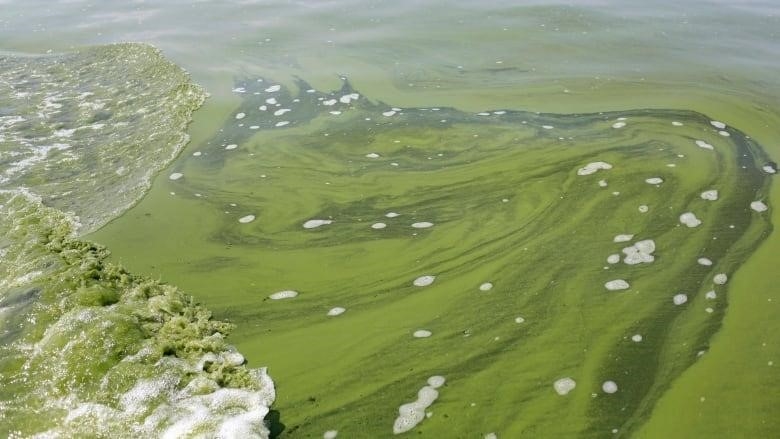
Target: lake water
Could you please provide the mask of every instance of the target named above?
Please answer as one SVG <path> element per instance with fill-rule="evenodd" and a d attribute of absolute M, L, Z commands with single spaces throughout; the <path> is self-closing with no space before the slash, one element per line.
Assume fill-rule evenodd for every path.
<path fill-rule="evenodd" d="M 612 1 L 177 1 L 0 1 L 0 351 L 0 436 L 383 437 L 420 435 L 426 437 L 773 437 L 780 434 L 776 413 L 780 341 L 777 209 L 780 198 L 774 162 L 780 155 L 780 5 L 767 1 L 616 2 Z"/>

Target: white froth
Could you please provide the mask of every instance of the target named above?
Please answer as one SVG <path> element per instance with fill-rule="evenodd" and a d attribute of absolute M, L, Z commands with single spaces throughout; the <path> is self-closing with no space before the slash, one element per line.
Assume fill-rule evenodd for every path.
<path fill-rule="evenodd" d="M 266 105 L 262 105 L 257 108 L 262 111 L 266 111 L 267 110 L 267 106 Z"/>
<path fill-rule="evenodd" d="M 335 99 L 331 99 L 323 101 L 323 105 L 328 106 L 332 106 L 336 104 L 337 102 L 337 100 Z"/>
<path fill-rule="evenodd" d="M 492 432 L 487 434 L 484 436 L 484 439 L 498 439 L 498 437 L 496 433 Z"/>
<path fill-rule="evenodd" d="M 316 219 L 312 219 L 307 221 L 303 224 L 303 228 L 306 229 L 312 229 L 320 227 L 324 225 L 328 225 L 332 223 L 333 222 L 332 220 Z"/>
<path fill-rule="evenodd" d="M 612 125 L 613 128 L 618 129 L 626 126 L 626 123 L 621 121 L 622 122 L 617 122 Z"/>
<path fill-rule="evenodd" d="M 599 186 L 602 187 L 607 187 L 608 185 L 607 181 L 605 180 L 600 180 L 598 183 Z"/>
<path fill-rule="evenodd" d="M 224 148 L 227 150 L 232 150 L 237 148 L 239 146 L 236 144 L 229 144 Z"/>
<path fill-rule="evenodd" d="M 243 223 L 244 224 L 249 223 L 255 220 L 255 215 L 247 215 L 238 219 L 239 223 Z"/>
<path fill-rule="evenodd" d="M 432 275 L 425 275 L 417 278 L 413 281 L 413 285 L 415 286 L 422 287 L 431 285 L 435 280 L 436 276 Z"/>
<path fill-rule="evenodd" d="M 611 291 L 624 290 L 629 288 L 630 286 L 628 282 L 622 279 L 617 279 L 609 281 L 604 284 L 605 288 Z"/>
<path fill-rule="evenodd" d="M 398 409 L 399 416 L 396 419 L 393 426 L 393 434 L 400 434 L 409 431 L 426 418 L 426 410 L 438 397 L 438 392 L 433 385 L 426 385 L 418 391 L 417 399 L 410 403 L 402 404 Z M 434 379 L 434 384 L 444 384 L 444 377 L 429 377 L 429 382 Z"/>
<path fill-rule="evenodd" d="M 730 137 L 730 133 L 726 131 L 719 131 L 718 134 L 725 137 Z"/>
<path fill-rule="evenodd" d="M 633 246 L 627 247 L 622 250 L 625 255 L 624 262 L 629 265 L 634 265 L 642 263 L 651 263 L 655 260 L 652 254 L 655 250 L 655 242 L 649 239 L 636 242 Z"/>
<path fill-rule="evenodd" d="M 714 201 L 718 200 L 718 196 L 719 196 L 718 190 L 708 190 L 701 193 L 701 198 L 705 200 Z"/>
<path fill-rule="evenodd" d="M 343 113 L 340 111 L 335 110 L 333 111 L 329 111 L 329 114 L 334 115 L 339 115 Z"/>
<path fill-rule="evenodd" d="M 203 152 L 197 151 L 192 154 L 193 156 L 198 157 L 202 155 L 202 153 Z"/>
<path fill-rule="evenodd" d="M 641 205 L 638 207 L 638 211 L 641 213 L 645 213 L 649 211 L 649 207 L 646 205 Z"/>
<path fill-rule="evenodd" d="M 720 274 L 716 274 L 713 278 L 713 282 L 718 285 L 722 285 L 726 283 L 728 280 L 728 276 L 724 273 L 718 273 Z"/>
<path fill-rule="evenodd" d="M 377 230 L 386 228 L 387 225 L 386 224 L 381 222 L 378 222 L 371 225 L 371 228 Z"/>
<path fill-rule="evenodd" d="M 396 114 L 396 112 L 392 110 L 390 110 L 382 113 L 383 116 L 390 117 Z"/>
<path fill-rule="evenodd" d="M 245 113 L 241 112 L 237 114 L 236 113 L 235 119 L 239 120 L 243 119 L 246 115 Z"/>
<path fill-rule="evenodd" d="M 687 295 L 682 293 L 674 295 L 673 298 L 673 303 L 676 305 L 681 305 L 686 303 L 688 299 Z"/>
<path fill-rule="evenodd" d="M 427 381 L 428 385 L 434 388 L 439 388 L 444 385 L 446 381 L 445 377 L 436 375 L 438 376 L 431 376 Z"/>
<path fill-rule="evenodd" d="M 556 392 L 560 395 L 566 395 L 576 387 L 576 382 L 572 378 L 567 377 L 556 380 L 553 385 Z"/>
<path fill-rule="evenodd" d="M 375 158 L 379 158 L 380 156 L 379 154 L 375 153 L 372 152 L 365 155 L 365 157 L 375 159 Z"/>
<path fill-rule="evenodd" d="M 705 257 L 704 257 L 697 259 L 698 264 L 705 266 L 710 266 L 713 264 L 712 260 L 709 259 Z"/>
<path fill-rule="evenodd" d="M 525 322 L 525 319 L 523 317 L 519 316 L 514 319 L 515 323 L 520 324 Z"/>
<path fill-rule="evenodd" d="M 605 393 L 610 394 L 616 393 L 618 391 L 618 387 L 616 383 L 613 381 L 605 381 L 602 385 L 602 389 Z"/>
<path fill-rule="evenodd" d="M 769 165 L 766 165 L 762 167 L 763 171 L 769 174 L 774 174 L 777 172 L 774 167 L 773 167 Z"/>
<path fill-rule="evenodd" d="M 722 122 L 718 121 L 710 121 L 711 125 L 718 129 L 722 129 L 726 128 L 726 124 Z"/>
<path fill-rule="evenodd" d="M 750 204 L 751 209 L 757 212 L 763 212 L 767 210 L 768 210 L 768 206 L 764 203 L 761 201 L 755 201 Z"/>
<path fill-rule="evenodd" d="M 542 125 L 542 128 L 545 129 L 549 130 L 554 128 L 554 126 L 548 125 Z"/>
<path fill-rule="evenodd" d="M 346 311 L 346 309 L 342 307 L 333 307 L 328 311 L 327 316 L 338 316 L 342 314 Z"/>
<path fill-rule="evenodd" d="M 617 243 L 626 242 L 630 241 L 635 236 L 632 234 L 618 234 L 620 235 L 616 235 L 613 239 L 613 242 Z"/>
<path fill-rule="evenodd" d="M 178 173 L 174 173 L 170 174 L 169 179 L 174 181 L 179 179 L 183 177 L 183 175 L 184 174 L 176 172 Z"/>
<path fill-rule="evenodd" d="M 637 343 L 642 341 L 643 340 L 643 336 L 640 334 L 636 334 L 632 336 L 631 339 L 633 342 L 637 342 Z"/>
<path fill-rule="evenodd" d="M 388 218 L 394 218 L 399 216 L 401 215 L 395 212 L 388 212 L 388 213 L 384 215 Z"/>
<path fill-rule="evenodd" d="M 273 85 L 265 89 L 265 92 L 269 92 L 270 93 L 279 91 L 281 88 L 281 86 L 279 85 Z"/>
<path fill-rule="evenodd" d="M 297 297 L 299 293 L 297 291 L 291 290 L 283 290 L 269 295 L 269 298 L 273 300 L 277 300 L 293 298 Z"/>
<path fill-rule="evenodd" d="M 273 114 L 276 116 L 279 116 L 291 111 L 291 109 L 287 109 L 285 108 L 281 109 L 275 110 Z"/>
<path fill-rule="evenodd" d="M 610 264 L 615 264 L 619 262 L 621 258 L 619 254 L 612 254 L 607 257 L 607 262 Z"/>
<path fill-rule="evenodd" d="M 704 149 L 713 150 L 714 148 L 712 145 L 702 140 L 696 140 L 695 142 L 697 146 Z"/>
<path fill-rule="evenodd" d="M 713 300 L 717 298 L 717 295 L 715 291 L 709 291 L 705 294 L 705 298 L 711 300 Z"/>
<path fill-rule="evenodd" d="M 594 162 L 589 163 L 585 166 L 577 170 L 577 174 L 581 176 L 589 175 L 597 172 L 600 170 L 607 170 L 612 169 L 612 165 L 608 163 L 602 161 Z"/>
<path fill-rule="evenodd" d="M 287 121 L 280 121 L 275 124 L 276 127 L 280 127 L 288 125 L 291 122 Z"/>
<path fill-rule="evenodd" d="M 411 227 L 419 229 L 429 228 L 433 226 L 434 224 L 430 222 L 416 222 L 412 224 Z"/>
<path fill-rule="evenodd" d="M 656 185 L 663 183 L 664 180 L 662 178 L 658 177 L 653 177 L 645 180 L 646 183 Z"/>
<path fill-rule="evenodd" d="M 682 123 L 678 121 L 673 121 L 672 124 L 674 126 L 683 126 L 683 123 Z"/>
<path fill-rule="evenodd" d="M 326 431 L 323 435 L 323 439 L 333 439 L 337 438 L 338 431 L 336 430 L 328 430 L 330 431 Z"/>
<path fill-rule="evenodd" d="M 686 212 L 679 217 L 680 222 L 688 227 L 693 228 L 699 226 L 702 222 L 696 216 L 696 215 L 690 212 Z"/>
<path fill-rule="evenodd" d="M 428 330 L 420 329 L 422 330 L 417 330 L 411 335 L 416 338 L 427 338 L 431 336 L 432 332 Z"/>
<path fill-rule="evenodd" d="M 482 283 L 479 287 L 479 290 L 485 292 L 483 291 L 488 291 L 492 289 L 493 288 L 493 284 L 490 282 L 484 282 L 486 283 Z"/>
<path fill-rule="evenodd" d="M 276 98 L 269 98 L 265 100 L 266 103 L 270 105 L 274 105 L 278 103 L 277 102 Z"/>

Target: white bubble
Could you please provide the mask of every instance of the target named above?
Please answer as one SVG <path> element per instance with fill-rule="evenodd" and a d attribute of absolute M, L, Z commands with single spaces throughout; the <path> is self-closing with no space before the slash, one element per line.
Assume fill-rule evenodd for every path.
<path fill-rule="evenodd" d="M 751 209 L 757 212 L 763 212 L 767 210 L 768 210 L 768 206 L 764 203 L 761 201 L 755 201 L 750 204 Z"/>
<path fill-rule="evenodd" d="M 617 280 L 612 280 L 605 283 L 605 288 L 611 291 L 624 290 L 629 288 L 630 287 L 629 283 L 622 279 L 615 279 Z"/>
<path fill-rule="evenodd" d="M 370 158 L 379 158 L 380 156 L 379 154 L 375 153 L 372 152 L 365 155 L 365 157 Z"/>
<path fill-rule="evenodd" d="M 674 126 L 683 126 L 683 123 L 682 123 L 678 121 L 673 121 L 672 124 Z"/>
<path fill-rule="evenodd" d="M 346 310 L 345 308 L 341 307 L 334 307 L 328 311 L 327 316 L 337 316 L 343 314 Z"/>
<path fill-rule="evenodd" d="M 723 273 L 718 273 L 720 274 L 716 274 L 713 278 L 713 282 L 716 284 L 721 285 L 725 284 L 728 280 L 727 274 Z"/>
<path fill-rule="evenodd" d="M 525 319 L 523 317 L 519 316 L 514 319 L 515 323 L 516 323 L 520 324 L 525 322 Z"/>
<path fill-rule="evenodd" d="M 613 128 L 618 129 L 626 126 L 626 123 L 624 122 L 617 122 L 612 125 Z"/>
<path fill-rule="evenodd" d="M 265 100 L 266 103 L 270 105 L 274 105 L 278 103 L 277 102 L 276 98 L 269 98 Z"/>
<path fill-rule="evenodd" d="M 389 212 L 384 215 L 388 218 L 394 218 L 399 216 L 401 215 L 395 212 Z"/>
<path fill-rule="evenodd" d="M 273 114 L 276 116 L 279 116 L 291 111 L 292 110 L 284 108 L 282 109 L 275 110 Z"/>
<path fill-rule="evenodd" d="M 239 120 L 244 118 L 246 115 L 245 113 L 241 112 L 236 114 L 235 119 Z"/>
<path fill-rule="evenodd" d="M 337 102 L 337 100 L 335 99 L 331 99 L 323 101 L 323 105 L 328 106 L 332 106 L 336 104 Z"/>
<path fill-rule="evenodd" d="M 312 219 L 307 221 L 303 224 L 303 228 L 307 229 L 311 229 L 320 227 L 324 225 L 328 225 L 332 223 L 333 222 L 332 220 L 316 219 Z"/>
<path fill-rule="evenodd" d="M 383 116 L 390 117 L 396 114 L 396 112 L 392 110 L 388 111 L 386 111 L 382 113 Z"/>
<path fill-rule="evenodd" d="M 652 178 L 645 179 L 646 183 L 656 185 L 663 183 L 663 179 L 658 177 L 652 177 Z"/>
<path fill-rule="evenodd" d="M 484 439 L 498 439 L 498 437 L 496 433 L 492 432 L 487 434 L 484 436 Z"/>
<path fill-rule="evenodd" d="M 245 224 L 245 223 L 249 223 L 255 220 L 255 215 L 247 215 L 238 219 L 239 222 Z"/>
<path fill-rule="evenodd" d="M 619 262 L 621 258 L 619 254 L 612 254 L 607 257 L 607 262 L 610 264 L 615 264 Z"/>
<path fill-rule="evenodd" d="M 281 86 L 279 85 L 273 85 L 265 89 L 265 92 L 269 92 L 270 93 L 279 91 L 281 88 Z"/>
<path fill-rule="evenodd" d="M 420 329 L 422 330 L 417 330 L 413 333 L 413 337 L 418 338 L 427 338 L 431 336 L 432 332 L 428 330 Z"/>
<path fill-rule="evenodd" d="M 637 343 L 642 341 L 643 340 L 643 336 L 640 334 L 636 334 L 632 336 L 631 339 L 633 342 L 637 342 Z"/>
<path fill-rule="evenodd" d="M 548 125 L 542 125 L 542 128 L 545 129 L 549 130 L 554 128 L 554 126 Z"/>
<path fill-rule="evenodd" d="M 709 291 L 705 294 L 705 298 L 711 300 L 713 300 L 717 298 L 717 295 L 715 291 Z"/>
<path fill-rule="evenodd" d="M 693 228 L 699 226 L 702 222 L 696 216 L 696 215 L 690 212 L 686 212 L 679 217 L 680 222 L 688 227 Z"/>
<path fill-rule="evenodd" d="M 413 285 L 415 286 L 422 287 L 431 285 L 435 280 L 436 276 L 432 275 L 425 275 L 417 278 L 413 281 Z"/>
<path fill-rule="evenodd" d="M 275 124 L 275 127 L 280 127 L 288 125 L 291 122 L 287 121 L 280 121 Z"/>
<path fill-rule="evenodd" d="M 602 385 L 602 389 L 605 393 L 612 394 L 617 392 L 618 388 L 617 384 L 613 381 L 605 381 Z"/>
<path fill-rule="evenodd" d="M 174 181 L 179 179 L 183 177 L 183 175 L 184 174 L 176 172 L 178 173 L 174 173 L 170 174 L 169 179 Z"/>
<path fill-rule="evenodd" d="M 607 181 L 605 180 L 600 180 L 598 183 L 599 186 L 602 187 L 607 187 L 608 185 Z"/>
<path fill-rule="evenodd" d="M 372 230 L 373 229 L 375 229 L 377 230 L 386 228 L 387 225 L 386 224 L 381 222 L 378 222 L 371 225 Z"/>
<path fill-rule="evenodd" d="M 645 213 L 649 211 L 649 207 L 646 205 L 641 205 L 638 207 L 638 211 L 641 213 Z"/>
<path fill-rule="evenodd" d="M 429 228 L 433 226 L 434 224 L 430 222 L 416 222 L 412 224 L 411 227 L 419 229 Z"/>
<path fill-rule="evenodd" d="M 293 298 L 297 297 L 299 293 L 297 291 L 291 290 L 284 290 L 271 294 L 269 297 L 270 299 L 275 300 L 279 300 L 284 299 Z"/>
<path fill-rule="evenodd" d="M 192 154 L 192 155 L 196 157 L 200 156 L 203 154 L 199 151 L 197 151 Z"/>
<path fill-rule="evenodd" d="M 338 431 L 336 430 L 328 430 L 330 431 L 326 431 L 323 435 L 323 439 L 334 439 L 337 437 Z"/>
<path fill-rule="evenodd" d="M 434 376 L 429 377 L 427 381 L 428 385 L 434 388 L 439 388 L 444 385 L 446 381 L 445 377 L 436 375 Z"/>
<path fill-rule="evenodd" d="M 581 176 L 589 175 L 597 172 L 600 170 L 607 170 L 612 169 L 612 165 L 608 163 L 601 161 L 589 163 L 585 166 L 577 170 L 577 174 Z"/>
<path fill-rule="evenodd" d="M 702 140 L 696 140 L 695 142 L 698 147 L 705 149 L 712 150 L 714 149 L 713 145 L 710 144 Z"/>
<path fill-rule="evenodd" d="M 698 264 L 705 266 L 710 266 L 714 263 L 709 259 L 704 257 L 697 259 Z"/>
<path fill-rule="evenodd" d="M 717 190 L 708 190 L 701 193 L 701 198 L 705 200 L 714 201 L 718 200 L 718 195 L 719 195 Z"/>
<path fill-rule="evenodd" d="M 673 303 L 676 305 L 681 305 L 686 303 L 688 299 L 686 294 L 681 293 L 676 295 L 673 298 Z"/>
<path fill-rule="evenodd" d="M 617 243 L 626 242 L 630 241 L 635 236 L 632 234 L 618 234 L 620 235 L 616 235 L 613 239 L 613 242 Z"/>
<path fill-rule="evenodd" d="M 479 288 L 480 291 L 488 291 L 492 289 L 493 288 L 493 284 L 489 282 L 485 282 L 480 285 Z"/>
<path fill-rule="evenodd" d="M 232 150 L 237 148 L 239 146 L 236 144 L 229 144 L 224 148 L 227 150 Z"/>
<path fill-rule="evenodd" d="M 556 392 L 560 395 L 566 395 L 576 387 L 576 382 L 572 378 L 566 377 L 555 381 L 553 385 Z"/>
<path fill-rule="evenodd" d="M 715 128 L 722 129 L 726 128 L 726 124 L 722 122 L 716 121 L 710 121 L 711 125 L 715 127 Z"/>
<path fill-rule="evenodd" d="M 722 130 L 723 131 L 719 131 L 718 134 L 724 137 L 730 137 L 730 133 Z"/>

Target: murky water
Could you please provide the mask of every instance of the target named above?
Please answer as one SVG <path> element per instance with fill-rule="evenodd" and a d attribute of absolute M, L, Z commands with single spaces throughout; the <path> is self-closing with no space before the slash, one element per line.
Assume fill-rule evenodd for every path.
<path fill-rule="evenodd" d="M 775 306 L 780 290 L 773 257 L 780 244 L 772 231 L 778 199 L 774 175 L 780 110 L 778 7 L 769 2 L 652 2 L 648 4 L 525 2 L 249 2 L 86 2 L 4 4 L 0 17 L 1 48 L 9 53 L 67 52 L 94 44 L 135 41 L 155 44 L 210 94 L 187 131 L 192 141 L 155 181 L 141 202 L 87 238 L 105 245 L 141 284 L 147 275 L 177 286 L 236 327 L 228 340 L 247 358 L 249 368 L 266 366 L 277 387 L 268 426 L 279 437 L 318 437 L 333 429 L 342 437 L 388 437 L 401 430 L 432 437 L 704 437 L 709 436 L 772 437 L 780 428 L 775 419 L 778 346 Z M 143 135 L 153 135 L 108 84 L 105 95 L 121 132 L 72 141 L 97 148 L 69 166 L 47 150 L 23 178 L 3 184 L 27 187 L 54 208 L 74 211 L 99 226 L 145 189 L 145 182 L 177 147 L 188 113 L 163 123 L 163 101 L 149 119 L 162 128 L 159 148 L 143 146 Z M 115 362 L 145 342 L 157 347 L 170 334 L 133 336 L 124 313 L 138 304 L 131 285 L 110 275 L 73 292 L 78 309 L 111 310 L 121 348 L 105 351 Z M 57 297 L 53 281 L 31 281 L 17 255 L 48 267 L 59 253 L 18 245 L 26 235 L 12 224 L 39 224 L 28 219 L 7 223 L 17 234 L 4 242 L 4 273 L 18 283 L 3 293 L 0 316 L 21 313 L 40 297 Z M 135 410 L 122 403 L 136 380 L 149 374 L 116 370 L 104 376 L 123 377 L 113 392 L 85 385 L 74 419 L 102 419 L 82 404 L 89 401 L 124 414 L 115 430 L 152 418 L 191 381 L 179 378 L 153 387 L 162 398 Z M 66 417 L 68 391 L 80 368 L 67 366 L 56 406 L 28 400 L 29 417 L 19 405 L 0 404 L 4 430 L 32 434 L 64 423 L 34 422 L 43 411 Z M 151 431 L 207 431 L 223 418 L 192 428 L 193 404 L 172 409 Z M 222 344 L 186 353 L 154 351 L 143 365 L 173 357 L 196 363 L 207 350 L 229 356 L 233 348 Z M 28 139 L 37 128 L 8 123 L 2 151 L 14 151 Z M 38 268 L 44 279 L 90 277 L 67 263 L 64 268 Z M 206 378 L 229 388 L 262 389 L 262 380 L 224 380 L 205 369 Z M 70 172 L 123 197 L 101 196 L 93 190 L 59 187 L 73 182 Z M 31 98 L 22 106 L 3 95 L 2 123 L 39 103 Z M 3 199 L 8 218 L 32 218 L 42 210 Z M 15 317 L 0 326 L 0 337 L 21 338 L 11 328 L 33 328 Z M 264 402 L 247 397 L 237 404 L 256 417 Z M 61 204 L 35 188 L 62 190 Z M 11 155 L 2 161 L 6 175 L 21 159 Z M 4 73 L 19 68 L 4 57 Z M 28 284 L 45 293 L 24 295 Z M 3 375 L 22 363 L 5 362 Z M 73 94 L 80 85 L 59 84 Z"/>

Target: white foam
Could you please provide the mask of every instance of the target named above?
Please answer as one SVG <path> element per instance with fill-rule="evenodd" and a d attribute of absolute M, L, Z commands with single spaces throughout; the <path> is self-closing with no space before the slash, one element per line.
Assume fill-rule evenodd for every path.
<path fill-rule="evenodd" d="M 277 104 L 277 102 L 276 98 L 269 98 L 265 100 L 266 104 L 273 105 Z"/>
<path fill-rule="evenodd" d="M 396 114 L 396 111 L 390 110 L 382 113 L 383 116 L 390 117 Z"/>
<path fill-rule="evenodd" d="M 640 334 L 636 334 L 632 336 L 631 339 L 633 342 L 637 342 L 637 343 L 642 341 L 643 340 L 643 336 Z"/>
<path fill-rule="evenodd" d="M 342 103 L 348 104 L 352 102 L 350 101 L 356 100 L 359 98 L 359 94 L 355 93 L 350 93 L 352 94 L 347 94 L 340 97 L 339 100 Z"/>
<path fill-rule="evenodd" d="M 247 215 L 238 219 L 239 223 L 240 223 L 244 224 L 249 223 L 255 220 L 255 215 Z"/>
<path fill-rule="evenodd" d="M 287 121 L 280 121 L 275 124 L 275 127 L 280 127 L 288 125 L 291 122 Z"/>
<path fill-rule="evenodd" d="M 711 125 L 718 129 L 722 129 L 726 128 L 726 124 L 722 122 L 716 121 L 710 121 Z"/>
<path fill-rule="evenodd" d="M 273 112 L 274 116 L 279 116 L 291 111 L 291 109 L 283 108 L 284 109 L 279 109 Z"/>
<path fill-rule="evenodd" d="M 602 385 L 602 389 L 605 393 L 610 394 L 616 393 L 618 391 L 618 387 L 616 383 L 613 381 L 605 381 Z"/>
<path fill-rule="evenodd" d="M 699 226 L 702 222 L 696 216 L 696 215 L 690 212 L 686 212 L 679 217 L 680 222 L 688 227 L 693 228 Z"/>
<path fill-rule="evenodd" d="M 427 381 L 428 385 L 436 389 L 439 388 L 444 385 L 446 381 L 445 377 L 436 375 L 438 376 L 433 376 L 429 377 Z"/>
<path fill-rule="evenodd" d="M 239 146 L 236 144 L 228 144 L 227 146 L 226 144 L 225 150 L 233 150 L 237 148 Z"/>
<path fill-rule="evenodd" d="M 418 338 L 427 338 L 431 336 L 432 332 L 428 330 L 420 329 L 422 330 L 417 330 L 413 333 L 413 337 Z"/>
<path fill-rule="evenodd" d="M 730 137 L 730 133 L 722 130 L 723 131 L 719 131 L 718 134 L 725 137 Z"/>
<path fill-rule="evenodd" d="M 621 258 L 619 254 L 612 254 L 607 257 L 607 262 L 610 264 L 615 264 L 619 262 Z"/>
<path fill-rule="evenodd" d="M 525 319 L 523 317 L 519 316 L 514 319 L 515 323 L 520 324 L 525 322 Z"/>
<path fill-rule="evenodd" d="M 636 242 L 633 246 L 627 247 L 622 250 L 625 255 L 624 262 L 629 265 L 634 265 L 642 263 L 651 263 L 655 260 L 652 254 L 655 250 L 655 244 L 653 240 L 649 239 Z"/>
<path fill-rule="evenodd" d="M 386 228 L 387 225 L 386 224 L 381 222 L 378 222 L 371 225 L 371 228 L 377 230 Z"/>
<path fill-rule="evenodd" d="M 713 150 L 714 148 L 712 145 L 702 140 L 696 140 L 695 142 L 697 146 L 704 149 Z"/>
<path fill-rule="evenodd" d="M 192 154 L 193 156 L 198 157 L 202 155 L 202 153 L 203 152 L 197 151 Z"/>
<path fill-rule="evenodd" d="M 705 266 L 710 266 L 714 263 L 709 259 L 704 257 L 697 259 L 698 264 Z"/>
<path fill-rule="evenodd" d="M 323 101 L 323 105 L 327 106 L 331 106 L 335 105 L 338 101 L 335 99 L 331 99 Z"/>
<path fill-rule="evenodd" d="M 337 111 L 333 110 L 335 111 L 330 111 L 329 114 L 334 115 L 339 115 L 343 113 L 341 111 Z"/>
<path fill-rule="evenodd" d="M 718 285 L 722 285 L 726 283 L 728 280 L 728 276 L 724 273 L 718 273 L 720 274 L 716 274 L 713 278 L 713 282 Z"/>
<path fill-rule="evenodd" d="M 291 290 L 284 290 L 272 294 L 268 296 L 270 299 L 275 300 L 279 300 L 293 298 L 297 297 L 299 293 L 297 291 Z"/>
<path fill-rule="evenodd" d="M 774 174 L 777 172 L 774 167 L 773 167 L 769 165 L 766 165 L 762 167 L 763 171 L 769 174 Z"/>
<path fill-rule="evenodd" d="M 630 287 L 629 283 L 622 279 L 618 279 L 609 281 L 604 284 L 605 288 L 611 291 L 624 290 Z"/>
<path fill-rule="evenodd" d="M 338 431 L 336 430 L 327 430 L 323 435 L 323 439 L 333 439 L 337 438 Z"/>
<path fill-rule="evenodd" d="M 618 234 L 620 235 L 616 235 L 613 239 L 613 242 L 617 243 L 626 242 L 630 241 L 635 236 L 632 234 Z"/>
<path fill-rule="evenodd" d="M 431 285 L 435 280 L 436 276 L 432 275 L 425 275 L 417 278 L 413 281 L 413 285 L 415 286 L 422 287 Z"/>
<path fill-rule="evenodd" d="M 656 185 L 663 183 L 664 180 L 662 178 L 658 177 L 653 177 L 645 180 L 646 183 Z"/>
<path fill-rule="evenodd" d="M 612 125 L 612 128 L 618 129 L 626 126 L 626 123 L 621 121 L 622 122 L 617 122 Z"/>
<path fill-rule="evenodd" d="M 554 128 L 554 126 L 548 125 L 542 125 L 542 128 L 545 129 L 549 130 Z"/>
<path fill-rule="evenodd" d="M 597 172 L 600 170 L 607 170 L 612 169 L 612 165 L 608 163 L 602 161 L 594 162 L 589 163 L 585 166 L 577 170 L 577 174 L 581 176 L 589 175 Z"/>
<path fill-rule="evenodd" d="M 491 290 L 493 288 L 493 284 L 490 282 L 484 282 L 486 283 L 482 283 L 479 287 L 479 290 L 484 292 L 487 291 Z"/>
<path fill-rule="evenodd" d="M 700 197 L 705 200 L 714 201 L 718 200 L 718 196 L 719 196 L 718 190 L 708 190 L 701 193 Z"/>
<path fill-rule="evenodd" d="M 751 209 L 757 212 L 763 212 L 767 210 L 768 210 L 768 206 L 764 203 L 761 201 L 755 201 L 750 204 Z"/>
<path fill-rule="evenodd" d="M 678 121 L 673 121 L 672 124 L 674 126 L 683 126 L 683 123 L 682 123 Z"/>
<path fill-rule="evenodd" d="M 709 291 L 705 294 L 705 298 L 711 300 L 713 300 L 717 298 L 717 295 L 715 291 Z"/>
<path fill-rule="evenodd" d="M 338 316 L 342 314 L 346 311 L 346 309 L 342 307 L 333 307 L 328 311 L 327 316 Z"/>
<path fill-rule="evenodd" d="M 169 179 L 174 181 L 179 179 L 183 177 L 183 174 L 177 172 L 175 173 L 170 174 Z"/>
<path fill-rule="evenodd" d="M 281 86 L 279 85 L 273 85 L 265 89 L 265 92 L 269 92 L 270 93 L 279 91 L 281 88 Z"/>
<path fill-rule="evenodd" d="M 262 105 L 257 108 L 262 111 L 266 111 L 267 110 L 267 106 L 266 105 Z"/>
<path fill-rule="evenodd" d="M 484 439 L 498 439 L 498 437 L 496 433 L 492 432 L 487 434 L 484 436 Z"/>
<path fill-rule="evenodd" d="M 426 410 L 439 396 L 438 392 L 434 386 L 428 385 L 421 388 L 418 392 L 417 399 L 413 402 L 401 405 L 398 410 L 399 415 L 394 422 L 393 429 L 393 434 L 400 434 L 409 431 L 426 418 Z M 434 383 L 444 383 L 444 377 L 431 377 L 429 380 L 435 379 Z"/>
<path fill-rule="evenodd" d="M 237 114 L 236 113 L 235 119 L 239 120 L 243 119 L 246 115 L 245 113 L 241 112 Z"/>
<path fill-rule="evenodd" d="M 411 227 L 419 229 L 429 228 L 433 226 L 434 224 L 430 222 L 416 222 L 412 224 Z"/>
<path fill-rule="evenodd" d="M 399 216 L 401 215 L 395 212 L 388 212 L 388 213 L 384 215 L 388 218 L 394 218 Z"/>
<path fill-rule="evenodd" d="M 557 380 L 552 384 L 556 392 L 560 395 L 566 395 L 570 392 L 576 387 L 576 381 L 569 377 L 565 377 Z"/>
<path fill-rule="evenodd" d="M 332 220 L 316 219 L 312 219 L 307 221 L 303 224 L 303 228 L 308 229 L 312 229 L 320 227 L 324 225 L 328 225 L 332 223 L 333 222 Z"/>
<path fill-rule="evenodd" d="M 375 153 L 372 152 L 365 155 L 365 157 L 374 159 L 377 158 L 382 157 L 379 154 Z"/>
<path fill-rule="evenodd" d="M 678 306 L 686 303 L 688 299 L 686 294 L 681 293 L 674 296 L 673 297 L 673 303 Z"/>
<path fill-rule="evenodd" d="M 646 205 L 641 205 L 638 207 L 638 211 L 641 213 L 645 213 L 649 211 L 649 207 Z"/>

